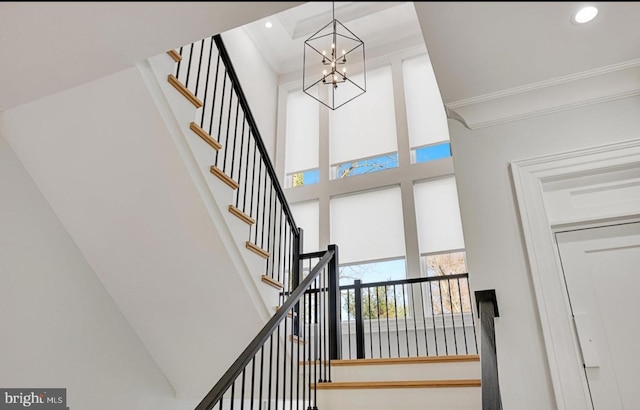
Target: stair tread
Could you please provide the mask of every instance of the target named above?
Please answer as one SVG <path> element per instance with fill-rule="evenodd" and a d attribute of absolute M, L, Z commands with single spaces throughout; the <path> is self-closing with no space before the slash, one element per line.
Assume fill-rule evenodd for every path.
<path fill-rule="evenodd" d="M 278 281 L 266 275 L 262 275 L 261 278 L 262 282 L 263 282 L 281 291 L 284 287 L 284 285 Z"/>

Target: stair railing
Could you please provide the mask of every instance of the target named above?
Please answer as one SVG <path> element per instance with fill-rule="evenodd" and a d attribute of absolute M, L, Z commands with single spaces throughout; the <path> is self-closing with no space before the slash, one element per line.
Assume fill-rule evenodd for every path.
<path fill-rule="evenodd" d="M 246 216 L 246 220 L 251 226 L 247 243 L 248 248 L 265 257 L 266 261 L 265 275 L 284 286 L 287 291 L 294 289 L 298 282 L 299 251 L 301 244 L 301 236 L 292 214 L 249 105 L 221 36 L 215 35 L 179 49 L 181 59 L 176 65 L 175 77 L 203 103 L 192 126 L 208 134 L 218 145 L 211 172 L 228 178 L 228 184 L 235 188 L 234 208 Z"/>
<path fill-rule="evenodd" d="M 497 300 L 495 290 L 489 290 L 476 291 L 475 296 L 480 323 L 481 343 L 481 365 L 482 405 L 482 410 L 502 410 L 502 404 L 499 383 L 497 359 L 494 318 L 499 316 Z"/>
<path fill-rule="evenodd" d="M 311 269 L 297 288 L 288 294 L 288 298 L 216 384 L 198 405 L 195 410 L 226 409 L 270 409 L 282 408 L 302 410 L 317 409 L 316 384 L 330 381 L 330 356 L 326 354 L 326 349 L 332 336 L 328 320 L 331 290 L 329 284 L 337 282 L 337 249 L 331 245 L 329 250 L 315 255 L 319 257 L 317 264 Z M 333 290 L 335 299 L 338 292 L 336 285 Z M 297 336 L 291 331 L 298 328 Z"/>
<path fill-rule="evenodd" d="M 461 355 L 478 355 L 478 349 L 475 324 L 468 279 L 468 273 L 456 274 L 364 283 L 360 280 L 355 280 L 354 284 L 339 286 L 343 307 L 340 311 L 340 320 L 346 331 L 342 342 L 344 358 L 390 358 Z"/>

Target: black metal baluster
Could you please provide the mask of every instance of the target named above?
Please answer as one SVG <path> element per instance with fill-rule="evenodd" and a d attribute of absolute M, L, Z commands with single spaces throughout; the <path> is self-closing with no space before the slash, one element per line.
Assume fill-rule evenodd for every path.
<path fill-rule="evenodd" d="M 310 351 L 309 347 L 309 356 L 307 356 L 307 343 L 302 344 L 303 350 L 303 359 L 305 362 L 303 366 L 303 383 L 302 396 L 303 410 L 305 406 L 306 402 L 307 392 L 307 388 L 311 389 L 306 382 L 307 376 L 306 378 L 308 372 L 310 380 L 311 365 L 310 358 L 311 360 Z M 301 336 L 305 342 L 312 342 L 307 335 L 307 330 L 310 325 L 308 310 L 310 301 L 307 293 L 305 293 L 302 299 L 303 301 L 301 323 L 302 321 Z M 309 398 L 310 396 L 310 390 L 309 392 Z"/>
<path fill-rule="evenodd" d="M 267 197 L 266 199 L 267 181 L 267 173 L 265 169 L 264 188 L 264 192 L 262 185 L 262 167 L 264 164 L 261 157 L 260 160 L 260 166 L 258 170 L 258 206 L 256 209 L 257 213 L 256 216 L 260 215 L 260 211 L 262 211 L 262 218 L 260 219 L 257 217 L 255 219 L 260 221 L 260 243 L 256 242 L 260 249 L 264 249 L 264 228 L 265 222 L 264 215 L 264 211 L 266 207 Z"/>
<path fill-rule="evenodd" d="M 242 372 L 242 382 L 241 395 L 240 410 L 244 410 L 245 392 L 245 381 L 246 365 Z"/>
<path fill-rule="evenodd" d="M 219 410 L 223 410 L 224 395 L 220 398 L 219 405 Z"/>
<path fill-rule="evenodd" d="M 283 222 L 283 217 L 284 213 L 281 206 L 278 225 L 279 232 L 278 233 L 277 259 L 277 270 L 276 268 L 277 274 L 277 280 L 280 281 L 281 273 L 283 271 L 282 262 L 283 244 L 284 246 L 282 232 L 283 225 L 287 222 Z M 286 234 L 286 227 L 285 225 L 285 236 Z M 275 239 L 274 242 L 275 244 Z"/>
<path fill-rule="evenodd" d="M 270 247 L 271 241 L 271 227 L 273 207 L 273 186 L 271 183 L 269 191 L 269 210 L 268 214 L 267 235 L 267 244 L 266 249 L 269 253 L 269 257 L 267 259 L 266 274 L 272 278 L 274 278 L 272 266 L 273 264 L 272 260 L 273 256 L 273 252 Z M 285 283 L 284 289 L 288 289 Z M 269 275 L 269 271 L 271 268 L 271 274 Z"/>
<path fill-rule="evenodd" d="M 462 294 L 460 284 L 460 279 L 456 278 L 458 290 L 459 299 L 460 303 L 460 312 L 462 323 L 463 333 L 465 348 L 465 354 L 469 355 L 467 339 L 465 322 L 464 315 L 464 308 L 462 298 Z"/>
<path fill-rule="evenodd" d="M 258 173 L 258 178 L 256 206 L 255 224 L 255 228 L 256 232 L 254 244 L 258 245 L 259 241 L 258 240 L 258 233 L 260 225 L 261 220 L 260 219 L 260 201 L 261 193 L 262 171 L 262 162 L 259 158 Z M 254 184 L 255 186 L 255 181 Z"/>
<path fill-rule="evenodd" d="M 385 285 L 385 290 L 384 292 L 386 309 L 387 309 L 386 319 L 387 331 L 388 345 L 388 349 L 389 359 L 391 356 L 391 348 L 390 333 L 389 318 L 390 312 L 390 308 L 388 298 L 388 287 L 389 286 Z"/>
<path fill-rule="evenodd" d="M 407 285 L 410 287 L 411 291 L 412 310 L 412 314 L 414 322 L 414 332 L 416 344 L 416 356 L 420 356 L 419 351 L 418 333 L 417 326 L 417 318 L 416 320 L 417 311 L 415 307 L 414 285 L 412 284 Z M 419 282 L 418 285 L 420 285 Z"/>
<path fill-rule="evenodd" d="M 252 360 L 252 365 L 251 386 L 251 395 L 250 406 L 250 410 L 254 410 L 254 403 L 255 383 L 255 355 Z"/>
<path fill-rule="evenodd" d="M 239 113 L 240 107 L 239 100 L 237 100 L 235 116 L 234 132 L 232 148 L 231 164 L 231 168 L 230 177 L 235 180 L 234 177 L 235 164 L 236 152 L 237 141 L 238 137 L 237 138 L 238 125 Z M 236 204 L 238 195 L 239 197 L 239 192 L 235 191 L 236 199 Z M 239 183 L 241 179 L 239 174 L 237 181 Z M 237 160 L 240 161 L 240 158 Z"/>
<path fill-rule="evenodd" d="M 407 349 L 407 357 L 411 356 L 410 355 L 409 340 L 408 330 L 407 313 L 406 295 L 405 288 L 406 285 L 401 285 L 402 290 L 403 304 L 403 308 L 405 327 L 405 333 Z"/>
<path fill-rule="evenodd" d="M 283 410 L 284 408 L 284 402 L 287 397 L 286 393 L 287 379 L 287 368 L 286 364 L 287 360 L 287 347 L 288 343 L 287 336 L 291 337 L 291 342 L 294 339 L 289 335 L 288 330 L 288 320 L 286 317 L 283 322 L 284 324 L 284 335 L 283 352 L 282 369 L 283 373 L 282 386 L 282 392 Z M 276 406 L 277 408 L 277 403 Z"/>
<path fill-rule="evenodd" d="M 272 407 L 271 406 L 272 392 L 272 386 L 273 364 L 273 333 L 270 337 L 269 342 L 270 346 L 269 351 L 269 370 L 268 389 L 267 393 L 268 403 L 268 408 Z"/>
<path fill-rule="evenodd" d="M 372 341 L 373 337 L 372 328 L 372 319 L 371 298 L 371 287 L 367 287 L 368 313 L 369 331 L 370 329 L 369 337 L 370 335 L 370 358 L 373 358 L 373 346 Z"/>
<path fill-rule="evenodd" d="M 470 305 L 470 310 L 472 321 L 472 327 L 474 336 L 475 350 L 476 354 L 478 354 L 479 353 L 478 348 L 477 337 L 475 325 L 475 318 L 473 312 L 473 306 L 471 305 L 470 288 L 468 276 L 467 276 L 466 280 L 467 284 L 467 288 Z"/>
<path fill-rule="evenodd" d="M 234 402 L 235 386 L 235 381 L 231 386 L 231 392 L 230 405 L 230 409 L 233 410 L 234 406 Z"/>
<path fill-rule="evenodd" d="M 255 213 L 253 208 L 254 202 L 254 191 L 255 185 L 256 163 L 256 155 L 257 147 L 254 139 L 253 159 L 252 176 L 251 185 L 251 190 L 250 205 L 249 210 L 251 215 L 254 219 L 253 232 L 255 233 L 254 237 L 257 238 L 257 221 L 255 217 L 257 214 L 257 207 Z M 250 235 L 250 241 L 251 239 L 251 233 Z"/>
<path fill-rule="evenodd" d="M 262 408 L 263 387 L 264 371 L 264 347 L 263 345 L 260 351 L 260 371 L 259 392 L 259 409 L 261 410 Z"/>
<path fill-rule="evenodd" d="M 277 330 L 277 335 L 276 339 L 278 342 L 277 341 L 276 356 L 276 363 L 275 390 L 275 400 L 276 406 L 277 408 L 278 398 L 279 383 L 280 353 L 280 325 L 278 325 Z M 285 333 L 285 337 L 286 339 L 286 335 Z M 285 341 L 285 345 L 286 347 L 286 343 Z"/>
<path fill-rule="evenodd" d="M 445 346 L 445 354 L 448 355 L 448 350 L 447 333 L 445 321 L 445 313 L 443 304 L 442 285 L 442 279 L 438 280 L 439 296 L 441 308 L 441 314 L 443 329 L 444 340 Z"/>
<path fill-rule="evenodd" d="M 230 176 L 227 172 L 227 163 L 228 155 L 229 141 L 231 118 L 232 108 L 233 110 L 232 102 L 234 94 L 232 87 L 229 93 L 229 105 L 226 124 L 226 128 L 224 148 L 224 155 L 223 162 L 221 170 L 226 174 Z"/>
<path fill-rule="evenodd" d="M 351 322 L 350 301 L 350 290 L 348 289 L 346 290 L 347 300 L 347 311 L 348 333 L 348 349 L 349 359 L 353 358 L 352 357 L 351 350 Z"/>
<path fill-rule="evenodd" d="M 242 179 L 242 171 L 244 166 L 245 171 L 244 182 L 241 186 L 242 193 L 243 199 L 242 207 L 240 207 L 240 202 L 241 192 L 237 193 L 235 207 L 245 212 L 245 205 L 247 188 L 248 180 L 247 182 L 248 162 L 248 149 L 249 145 L 247 142 L 247 154 L 245 155 L 242 154 L 244 150 L 245 142 L 245 131 L 246 117 L 243 111 L 243 116 L 241 138 L 239 158 L 240 162 L 239 169 L 239 183 Z"/>
<path fill-rule="evenodd" d="M 219 68 L 221 59 L 219 54 L 218 54 L 216 66 L 214 85 L 214 88 L 212 96 L 211 113 L 209 125 L 208 130 L 209 135 L 213 137 L 213 127 L 215 111 L 215 107 L 217 95 L 217 91 L 219 82 Z M 215 138 L 218 142 L 220 141 L 219 134 Z M 217 159 L 217 153 L 216 156 Z"/>
<path fill-rule="evenodd" d="M 219 143 L 221 140 L 222 124 L 223 118 L 224 102 L 224 98 L 226 94 L 226 86 L 227 82 L 226 67 L 224 67 L 225 71 L 223 75 L 223 85 L 222 94 L 220 100 L 221 104 L 220 105 L 220 111 L 218 121 L 218 129 L 216 138 Z M 215 159 L 215 165 L 222 170 L 225 167 L 218 167 L 219 161 L 218 162 L 219 156 L 219 150 L 216 150 Z"/>
<path fill-rule="evenodd" d="M 454 312 L 453 297 L 451 289 L 451 279 L 448 279 L 447 282 L 449 298 L 450 309 L 451 313 L 452 324 L 454 343 L 455 349 L 455 353 L 458 354 L 458 348 L 456 330 L 456 325 L 454 317 Z"/>
<path fill-rule="evenodd" d="M 319 382 L 317 367 L 319 358 L 318 325 L 318 299 L 317 295 L 318 285 L 318 277 L 314 281 L 314 307 L 314 329 L 315 327 L 314 336 L 314 385 Z M 314 390 L 313 394 L 314 396 L 313 401 L 314 407 L 316 407 L 317 399 L 317 386 L 314 386 Z"/>
<path fill-rule="evenodd" d="M 381 300 L 381 296 L 379 292 L 380 287 L 377 286 L 375 289 L 376 293 L 376 298 L 375 298 L 377 310 L 378 333 L 379 343 L 379 357 L 382 358 L 382 351 L 381 332 L 380 317 L 381 313 L 380 304 Z M 372 359 L 373 357 L 373 352 L 372 354 Z"/>
<path fill-rule="evenodd" d="M 397 349 L 398 358 L 399 357 L 401 357 L 400 352 L 399 330 L 398 319 L 397 297 L 396 290 L 396 285 L 393 285 L 393 294 L 394 310 L 396 326 Z"/>
<path fill-rule="evenodd" d="M 319 382 L 325 382 L 326 380 L 324 370 L 324 361 L 326 360 L 326 356 L 324 355 L 325 349 L 324 350 L 325 344 L 324 336 L 325 338 L 324 323 L 324 291 L 323 293 L 324 285 L 324 271 L 320 273 L 318 280 L 319 284 L 318 294 L 317 292 L 318 300 L 318 314 L 319 320 L 318 324 L 319 332 L 318 330 L 319 350 L 319 375 L 320 379 Z"/>
<path fill-rule="evenodd" d="M 187 67 L 187 74 L 185 82 L 185 87 L 188 88 L 190 75 L 191 67 L 193 59 L 193 50 L 194 44 L 193 42 L 190 46 L 190 50 L 189 59 Z"/>
<path fill-rule="evenodd" d="M 208 61 L 207 68 L 205 86 L 201 116 L 200 125 L 203 130 L 205 126 L 204 124 L 205 112 L 208 107 L 207 103 L 208 89 L 210 81 L 210 76 L 211 62 L 213 50 L 213 40 L 214 39 L 210 38 L 210 45 Z M 204 45 L 204 40 L 203 43 Z"/>
<path fill-rule="evenodd" d="M 177 62 L 176 72 L 175 76 L 178 80 L 179 78 L 180 68 L 181 66 L 182 58 Z M 179 50 L 179 55 L 182 57 L 183 57 L 183 47 L 181 46 Z"/>
<path fill-rule="evenodd" d="M 437 332 L 435 320 L 435 313 L 433 296 L 432 287 L 433 284 L 429 281 L 428 286 L 430 298 L 430 307 L 432 319 L 435 347 L 436 356 L 438 356 L 438 349 Z"/>
<path fill-rule="evenodd" d="M 422 310 L 423 326 L 425 340 L 426 356 L 429 356 L 428 339 L 427 335 L 426 318 L 425 305 L 424 301 L 423 286 L 423 282 L 418 285 L 420 286 L 421 306 Z"/>
<path fill-rule="evenodd" d="M 295 369 L 297 370 L 296 375 L 296 409 L 300 408 L 299 407 L 300 399 L 300 355 L 301 345 L 305 345 L 304 344 L 304 339 L 301 339 L 303 343 L 297 345 L 296 355 L 297 354 Z M 298 337 L 301 337 L 300 332 L 300 316 L 299 301 L 297 307 L 293 312 L 293 318 L 295 325 L 291 328 L 295 328 L 297 333 Z"/>
<path fill-rule="evenodd" d="M 363 320 L 362 301 L 362 293 L 361 280 L 355 280 L 354 283 L 355 288 L 354 292 L 355 306 L 355 315 L 356 337 L 356 359 L 363 359 L 365 356 L 364 326 Z"/>
<path fill-rule="evenodd" d="M 198 97 L 199 85 L 200 81 L 201 69 L 203 64 L 202 63 L 204 51 L 204 39 L 200 41 L 200 52 L 198 66 L 196 82 L 195 90 L 194 94 L 197 98 Z"/>

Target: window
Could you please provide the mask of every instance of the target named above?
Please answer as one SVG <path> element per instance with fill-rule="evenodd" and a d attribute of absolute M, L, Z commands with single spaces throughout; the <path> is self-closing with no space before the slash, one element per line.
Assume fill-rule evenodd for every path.
<path fill-rule="evenodd" d="M 303 253 L 319 251 L 319 202 L 316 200 L 300 203 L 291 204 L 290 208 L 297 226 L 303 229 Z"/>
<path fill-rule="evenodd" d="M 414 192 L 420 254 L 436 254 L 453 250 L 464 249 L 464 242 L 455 180 L 453 176 L 420 182 L 414 184 Z"/>
<path fill-rule="evenodd" d="M 341 164 L 334 167 L 332 171 L 335 173 L 334 179 L 339 179 L 352 176 L 375 172 L 398 167 L 398 159 L 397 152 L 371 158 L 357 160 Z"/>
<path fill-rule="evenodd" d="M 401 193 L 399 186 L 331 198 L 330 203 L 330 218 L 331 242 L 339 245 L 340 263 L 345 265 L 377 260 L 403 258 L 406 252 L 405 247 Z"/>
<path fill-rule="evenodd" d="M 299 187 L 301 186 L 315 184 L 319 182 L 320 170 L 317 168 L 311 170 L 303 171 L 287 175 L 287 187 Z"/>
<path fill-rule="evenodd" d="M 369 283 L 400 279 L 406 278 L 406 263 L 404 258 L 392 260 L 368 262 L 364 263 L 341 266 L 339 275 L 340 279 L 340 285 L 350 285 L 356 280 L 360 280 L 364 283 Z"/>
<path fill-rule="evenodd" d="M 414 163 L 423 162 L 434 158 L 430 157 L 435 154 L 442 155 L 442 150 L 436 153 L 427 148 L 437 143 L 449 140 L 448 127 L 445 111 L 432 67 L 428 55 L 424 55 L 403 61 L 403 75 L 409 137 L 411 148 L 417 151 L 412 157 Z"/>
<path fill-rule="evenodd" d="M 313 171 L 319 168 L 319 114 L 317 102 L 301 91 L 296 91 L 288 93 L 286 108 L 286 124 L 285 169 L 289 187 L 300 186 L 295 184 L 307 185 L 313 181 Z"/>
<path fill-rule="evenodd" d="M 397 152 L 397 139 L 391 66 L 384 66 L 378 69 L 370 71 L 367 75 L 367 92 L 351 103 L 347 104 L 332 112 L 330 116 L 330 163 L 338 165 L 348 163 L 365 158 L 374 158 L 384 154 Z"/>
<path fill-rule="evenodd" d="M 431 161 L 443 158 L 451 157 L 451 150 L 450 143 L 447 142 L 418 148 L 411 151 L 412 155 L 412 163 L 419 163 Z"/>

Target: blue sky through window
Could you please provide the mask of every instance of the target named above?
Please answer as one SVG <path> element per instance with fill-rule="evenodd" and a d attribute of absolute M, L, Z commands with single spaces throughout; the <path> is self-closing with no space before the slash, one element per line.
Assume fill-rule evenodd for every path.
<path fill-rule="evenodd" d="M 415 162 L 418 163 L 426 162 L 438 159 L 444 158 L 451 157 L 451 150 L 450 143 L 446 142 L 441 144 L 423 147 L 421 148 L 415 149 Z"/>
<path fill-rule="evenodd" d="M 311 170 L 305 171 L 303 173 L 303 177 L 304 185 L 315 184 L 319 182 L 319 169 L 315 169 Z"/>
<path fill-rule="evenodd" d="M 405 259 L 397 259 L 388 261 L 372 262 L 361 264 L 344 266 L 340 267 L 340 285 L 352 285 L 355 279 L 360 279 L 364 283 L 378 282 L 382 281 L 402 279 L 406 278 L 406 264 Z"/>
<path fill-rule="evenodd" d="M 398 167 L 398 158 L 397 153 L 393 153 L 376 157 L 358 160 L 338 165 L 336 178 L 340 179 L 345 177 L 359 175 L 367 173 L 375 172 L 387 169 Z"/>

